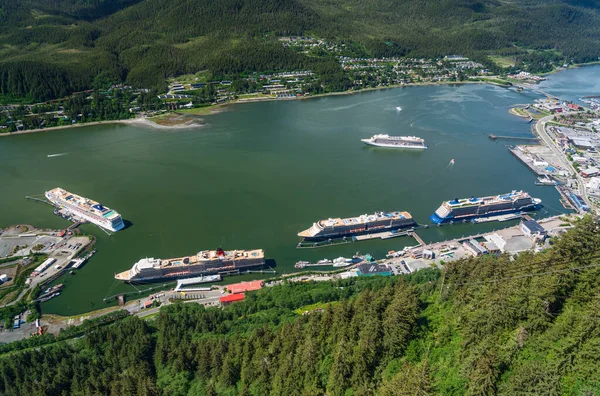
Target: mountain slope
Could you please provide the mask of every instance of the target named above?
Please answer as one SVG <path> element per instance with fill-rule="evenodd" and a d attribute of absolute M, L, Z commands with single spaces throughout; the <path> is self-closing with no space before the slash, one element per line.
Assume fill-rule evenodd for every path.
<path fill-rule="evenodd" d="M 509 2 L 493 0 L 225 0 L 217 2 L 206 0 L 0 0 L 0 94 L 40 99 L 65 95 L 75 90 L 89 88 L 95 80 L 126 81 L 144 87 L 164 87 L 165 77 L 207 69 L 216 74 L 233 74 L 246 71 L 280 70 L 306 67 L 329 60 L 308 58 L 281 47 L 275 38 L 288 35 L 308 35 L 358 44 L 366 56 L 436 56 L 459 53 L 475 56 L 491 53 L 526 53 L 532 49 L 550 49 L 562 54 L 568 60 L 583 62 L 598 59 L 600 44 L 600 13 L 597 1 L 575 2 L 524 0 Z"/>
<path fill-rule="evenodd" d="M 0 355 L 0 393 L 6 395 L 104 394 L 153 395 L 403 395 L 429 394 L 450 395 L 597 395 L 600 391 L 600 290 L 600 235 L 597 224 L 587 217 L 543 254 L 524 253 L 512 260 L 507 256 L 468 259 L 448 264 L 443 275 L 436 269 L 421 270 L 409 276 L 353 278 L 336 282 L 290 283 L 248 294 L 244 302 L 222 309 L 194 304 L 176 304 L 163 308 L 156 319 L 146 322 L 132 317 L 110 327 L 91 327 L 85 338 L 56 342 L 51 338 L 27 340 L 1 348 L 7 355 Z"/>

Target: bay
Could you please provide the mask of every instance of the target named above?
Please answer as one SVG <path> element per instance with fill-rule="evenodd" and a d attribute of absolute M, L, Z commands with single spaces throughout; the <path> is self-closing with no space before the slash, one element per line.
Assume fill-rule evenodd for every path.
<path fill-rule="evenodd" d="M 489 195 L 524 189 L 545 202 L 540 217 L 564 212 L 555 189 L 533 185 L 537 178 L 507 150 L 507 141 L 491 141 L 488 134 L 530 137 L 530 124 L 508 113 L 512 104 L 532 102 L 539 95 L 488 85 L 454 85 L 408 87 L 294 101 L 279 101 L 228 106 L 225 112 L 205 117 L 206 126 L 169 131 L 126 125 L 106 125 L 33 134 L 0 139 L 0 183 L 2 187 L 0 225 L 29 223 L 39 227 L 64 228 L 68 223 L 53 215 L 50 207 L 24 199 L 26 195 L 38 195 L 57 186 L 97 200 L 121 213 L 132 226 L 109 237 L 93 225 L 83 226 L 83 231 L 96 236 L 98 253 L 74 276 L 66 276 L 59 280 L 67 285 L 60 296 L 43 305 L 43 312 L 70 315 L 104 307 L 103 298 L 136 290 L 113 279 L 114 273 L 128 269 L 142 257 L 178 257 L 221 246 L 226 249 L 264 248 L 278 273 L 292 272 L 295 261 L 350 256 L 358 251 L 382 258 L 386 252 L 417 243 L 406 236 L 385 241 L 377 240 L 316 249 L 297 249 L 297 233 L 321 218 L 354 216 L 380 210 L 407 210 L 420 224 L 430 224 L 429 217 L 443 200 L 474 195 Z M 389 150 L 362 145 L 360 139 L 379 133 L 421 136 L 430 147 L 422 152 Z M 439 241 L 503 227 L 508 223 L 490 223 L 431 227 L 418 232 L 427 241 Z M 261 277 L 246 275 L 227 279 L 231 282 Z"/>

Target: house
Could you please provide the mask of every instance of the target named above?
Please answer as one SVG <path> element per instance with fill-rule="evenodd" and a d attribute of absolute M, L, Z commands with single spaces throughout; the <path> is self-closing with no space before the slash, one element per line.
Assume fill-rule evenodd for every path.
<path fill-rule="evenodd" d="M 384 265 L 374 264 L 362 264 L 358 266 L 358 276 L 374 276 L 376 275 L 389 276 L 392 274 L 391 270 L 388 266 Z"/>
<path fill-rule="evenodd" d="M 547 234 L 546 230 L 535 220 L 527 220 L 521 222 L 520 227 L 523 232 L 528 236 L 533 239 L 539 238 L 543 240 Z"/>
<path fill-rule="evenodd" d="M 474 239 L 469 239 L 471 240 L 467 240 L 463 241 L 462 245 L 465 250 L 470 253 L 474 256 L 477 257 L 490 252 L 487 249 Z"/>
<path fill-rule="evenodd" d="M 221 305 L 227 305 L 231 304 L 235 302 L 242 301 L 246 298 L 244 294 L 231 294 L 229 295 L 223 296 L 219 298 Z"/>

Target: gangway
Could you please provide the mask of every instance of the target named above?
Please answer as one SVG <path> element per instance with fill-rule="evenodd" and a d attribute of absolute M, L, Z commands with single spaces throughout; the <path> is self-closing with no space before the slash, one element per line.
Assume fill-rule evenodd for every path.
<path fill-rule="evenodd" d="M 24 198 L 28 199 L 42 203 L 44 203 L 52 206 L 54 207 L 56 206 L 52 203 L 44 199 L 37 198 L 35 197 L 27 196 Z"/>

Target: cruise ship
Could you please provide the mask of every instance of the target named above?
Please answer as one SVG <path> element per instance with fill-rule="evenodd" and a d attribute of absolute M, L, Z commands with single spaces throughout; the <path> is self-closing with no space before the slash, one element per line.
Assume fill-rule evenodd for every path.
<path fill-rule="evenodd" d="M 427 149 L 424 139 L 414 136 L 392 136 L 385 134 L 379 134 L 375 135 L 368 139 L 361 139 L 361 141 L 369 145 L 381 147 L 401 148 L 414 149 Z"/>
<path fill-rule="evenodd" d="M 92 223 L 111 231 L 118 231 L 124 228 L 125 226 L 121 216 L 119 213 L 95 201 L 69 192 L 61 188 L 56 188 L 45 192 L 45 197 L 51 202 L 57 206 L 63 208 L 77 217 L 84 219 Z"/>
<path fill-rule="evenodd" d="M 536 209 L 540 207 L 541 199 L 533 198 L 526 192 L 522 191 L 512 191 L 511 193 L 494 196 L 480 197 L 474 197 L 463 199 L 456 199 L 449 201 L 445 201 L 435 212 L 430 218 L 435 224 L 439 224 L 447 222 L 464 220 L 495 215 L 505 214 Z"/>
<path fill-rule="evenodd" d="M 345 218 L 331 218 L 319 221 L 315 223 L 309 228 L 297 234 L 305 240 L 321 240 L 373 233 L 394 230 L 402 228 L 415 226 L 416 224 L 409 212 L 376 212 L 370 215 L 365 214 L 357 217 Z"/>
<path fill-rule="evenodd" d="M 167 259 L 144 258 L 135 263 L 130 270 L 115 274 L 115 279 L 127 282 L 149 282 L 164 279 L 173 279 L 204 275 L 217 274 L 221 272 L 225 272 L 262 267 L 265 263 L 265 257 L 263 249 L 249 250 L 240 250 L 226 251 L 220 248 L 219 249 L 210 251 L 201 251 L 195 255 L 177 258 Z"/>

